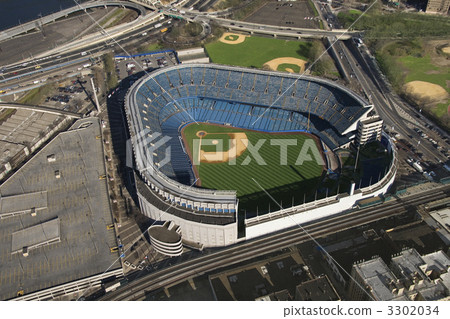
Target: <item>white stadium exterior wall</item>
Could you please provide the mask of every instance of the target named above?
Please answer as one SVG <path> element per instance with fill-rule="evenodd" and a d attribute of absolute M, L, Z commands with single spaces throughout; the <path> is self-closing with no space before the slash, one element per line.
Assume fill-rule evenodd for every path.
<path fill-rule="evenodd" d="M 385 135 L 388 141 L 388 150 L 393 152 L 393 157 L 391 165 L 385 176 L 375 184 L 358 190 L 353 195 L 343 194 L 318 200 L 294 207 L 245 220 L 246 238 L 238 238 L 238 218 L 236 212 L 234 221 L 226 221 L 231 216 L 216 216 L 209 219 L 202 215 L 203 211 L 198 207 L 211 207 L 207 204 L 226 204 L 234 206 L 237 212 L 237 203 L 236 192 L 192 188 L 173 180 L 156 170 L 153 174 L 149 174 L 145 168 L 137 162 L 137 170 L 140 176 L 149 189 L 151 196 L 156 196 L 160 202 L 152 202 L 153 198 L 148 198 L 138 190 L 138 194 L 141 210 L 144 215 L 154 220 L 161 221 L 171 221 L 180 227 L 183 240 L 199 244 L 205 247 L 218 247 L 230 245 L 242 240 L 254 238 L 319 219 L 330 217 L 352 208 L 360 200 L 386 193 L 394 181 L 397 165 L 397 158 L 396 149 L 389 137 Z M 136 98 L 138 89 L 149 79 L 145 77 L 130 88 L 125 101 L 126 114 L 132 139 L 143 131 L 144 127 L 140 114 Z M 364 106 L 364 101 L 354 93 L 345 88 L 335 86 L 361 103 L 364 112 L 354 119 L 353 123 L 346 128 L 346 132 L 352 132 L 356 129 L 357 123 L 360 119 L 365 118 L 373 106 Z M 139 138 L 132 142 L 134 157 L 146 158 L 147 151 L 146 144 L 141 142 Z M 235 71 L 249 72 L 249 70 L 240 68 L 200 64 L 191 67 L 196 68 L 211 68 Z M 255 70 L 250 71 L 257 74 L 280 76 L 278 73 Z M 319 83 L 330 85 L 328 81 L 312 78 L 310 80 Z M 173 207 L 166 209 L 174 213 L 167 212 L 157 206 L 162 207 L 171 203 Z M 197 207 L 181 206 L 190 202 L 198 202 Z M 154 77 L 167 71 L 159 70 L 149 76 Z M 176 68 L 188 68 L 185 66 L 179 66 Z M 181 212 L 172 210 L 179 208 Z M 348 144 L 353 138 L 348 138 Z M 193 209 L 192 213 L 187 209 Z M 191 215 L 186 217 L 186 213 Z"/>
<path fill-rule="evenodd" d="M 186 220 L 184 219 L 161 210 L 149 203 L 142 195 L 138 193 L 141 210 L 144 215 L 154 220 L 168 221 L 172 221 L 180 227 L 183 239 L 193 242 L 202 244 L 206 247 L 221 247 L 230 245 L 235 243 L 238 241 L 238 237 L 237 230 L 238 232 L 237 222 L 225 225 L 217 225 L 202 223 Z"/>

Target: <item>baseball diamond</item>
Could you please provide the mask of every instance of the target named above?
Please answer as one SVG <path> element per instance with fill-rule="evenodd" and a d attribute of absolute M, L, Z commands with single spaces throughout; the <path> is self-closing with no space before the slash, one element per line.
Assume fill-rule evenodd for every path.
<path fill-rule="evenodd" d="M 256 178 L 265 189 L 270 190 L 275 199 L 281 202 L 298 203 L 315 191 L 326 167 L 319 139 L 311 135 L 303 132 L 275 133 L 260 132 L 255 130 L 245 130 L 214 124 L 201 123 L 197 124 L 193 123 L 184 127 L 181 131 L 183 142 L 193 166 L 194 173 L 197 180 L 196 185 L 204 188 L 215 189 L 235 189 L 240 200 L 240 211 L 250 211 L 254 208 L 261 212 L 268 211 L 269 206 L 266 195 L 261 193 L 261 189 L 251 178 Z M 308 146 L 307 139 L 313 141 L 312 145 L 321 158 L 317 160 L 314 156 L 309 156 L 308 160 L 300 163 L 298 159 L 304 145 Z M 247 149 L 248 145 L 262 145 L 255 156 Z M 289 145 L 286 149 L 286 159 L 282 159 L 281 144 Z M 204 132 L 199 139 L 198 132 Z M 209 141 L 208 145 L 203 144 L 205 140 Z M 257 161 L 259 156 L 262 161 Z"/>
<path fill-rule="evenodd" d="M 328 188 L 333 179 L 328 178 L 325 185 L 324 179 L 331 171 L 335 150 L 349 147 L 355 137 L 359 121 L 369 118 L 373 106 L 351 91 L 330 81 L 286 72 L 267 71 L 210 64 L 171 66 L 155 71 L 135 82 L 127 93 L 125 105 L 135 160 L 137 194 L 143 214 L 155 220 L 171 221 L 180 226 L 183 240 L 207 247 L 230 245 L 244 238 L 251 238 L 318 218 L 324 218 L 352 207 L 357 200 L 385 193 L 394 180 L 396 168 L 396 154 L 390 138 L 384 135 L 382 140 L 392 159 L 384 174 L 370 184 L 341 190 L 330 196 Z"/>

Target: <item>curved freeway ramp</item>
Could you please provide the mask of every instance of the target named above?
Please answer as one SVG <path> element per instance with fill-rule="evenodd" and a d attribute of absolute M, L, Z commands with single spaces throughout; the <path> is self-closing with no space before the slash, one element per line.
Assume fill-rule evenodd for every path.
<path fill-rule="evenodd" d="M 43 17 L 20 25 L 0 32 L 0 41 L 3 41 L 18 35 L 29 31 L 41 27 L 41 26 L 78 11 L 85 11 L 90 8 L 99 7 L 114 6 L 127 7 L 138 11 L 141 16 L 146 16 L 146 9 L 139 4 L 131 2 L 125 1 L 93 1 L 65 9 L 60 11 Z"/>

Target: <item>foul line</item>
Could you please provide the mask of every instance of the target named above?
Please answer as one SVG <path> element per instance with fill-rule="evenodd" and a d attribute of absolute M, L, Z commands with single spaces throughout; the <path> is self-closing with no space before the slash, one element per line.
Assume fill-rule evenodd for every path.
<path fill-rule="evenodd" d="M 340 40 L 346 33 L 348 33 L 350 28 L 359 21 L 359 19 L 365 15 L 378 0 L 375 0 L 369 7 L 369 8 L 362 13 L 344 32 L 340 35 L 336 39 L 312 64 L 308 66 L 302 74 L 290 85 L 289 85 L 287 89 L 274 100 L 268 108 L 266 108 L 264 112 L 251 124 L 252 126 L 268 111 L 269 111 L 280 98 L 285 95 L 288 90 L 299 81 L 312 66 L 316 64 L 320 58 L 332 48 L 336 42 Z"/>

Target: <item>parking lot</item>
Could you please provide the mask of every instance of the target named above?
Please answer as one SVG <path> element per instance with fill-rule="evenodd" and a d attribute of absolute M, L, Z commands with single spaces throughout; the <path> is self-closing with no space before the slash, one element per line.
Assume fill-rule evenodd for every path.
<path fill-rule="evenodd" d="M 117 90 L 113 91 L 107 101 L 108 107 L 107 114 L 103 114 L 103 119 L 109 123 L 104 130 L 105 150 L 105 154 L 111 161 L 107 160 L 107 166 L 109 173 L 114 180 L 109 182 L 110 191 L 114 199 L 112 204 L 114 215 L 117 220 L 118 241 L 119 253 L 122 259 L 123 269 L 125 273 L 135 271 L 144 271 L 151 270 L 155 263 L 167 258 L 154 250 L 149 242 L 148 236 L 142 236 L 152 221 L 138 212 L 138 209 L 135 204 L 136 194 L 133 188 L 134 178 L 132 170 L 125 165 L 126 159 L 126 148 L 127 132 L 125 126 L 125 118 L 122 107 L 123 99 L 132 80 L 126 78 L 121 84 Z M 109 129 L 114 126 L 113 130 Z"/>
<path fill-rule="evenodd" d="M 4 174 L 11 169 L 15 169 L 25 158 L 30 152 L 36 144 L 43 140 L 48 133 L 67 119 L 63 116 L 31 110 L 19 109 L 5 109 L 1 111 L 4 118 L 0 123 L 0 153 L 0 161 L 2 165 L 1 172 Z"/>
<path fill-rule="evenodd" d="M 273 1 L 268 3 L 256 11 L 244 20 L 247 22 L 285 27 L 306 28 L 319 28 L 319 17 L 315 18 L 314 13 L 309 6 L 307 1 L 303 0 L 304 1 L 297 1 L 293 2 L 289 1 Z"/>
<path fill-rule="evenodd" d="M 141 72 L 149 72 L 158 68 L 175 65 L 178 64 L 177 58 L 173 52 L 169 51 L 170 52 L 152 52 L 144 54 L 137 55 L 129 57 L 115 57 L 116 65 L 116 70 L 118 75 L 120 79 L 122 79 L 133 76 L 135 74 Z"/>
<path fill-rule="evenodd" d="M 90 81 L 90 76 L 85 76 L 81 77 L 74 77 L 58 82 L 58 86 L 46 98 L 43 104 L 55 108 L 80 113 L 87 106 L 92 103 L 90 97 L 93 91 Z"/>
<path fill-rule="evenodd" d="M 113 223 L 109 201 L 105 167 L 99 119 L 87 118 L 76 122 L 69 131 L 61 133 L 37 154 L 0 187 L 2 197 L 15 196 L 45 191 L 47 195 L 46 207 L 38 211 L 29 206 L 27 211 L 19 211 L 16 216 L 0 218 L 0 300 L 14 298 L 18 292 L 23 290 L 25 294 L 102 273 L 107 269 L 113 270 L 121 267 L 118 252 L 113 249 L 118 246 L 114 227 L 110 227 Z M 30 251 L 27 257 L 20 253 L 12 254 L 12 234 L 26 228 L 45 223 L 56 218 L 60 219 L 60 242 L 46 244 Z"/>

